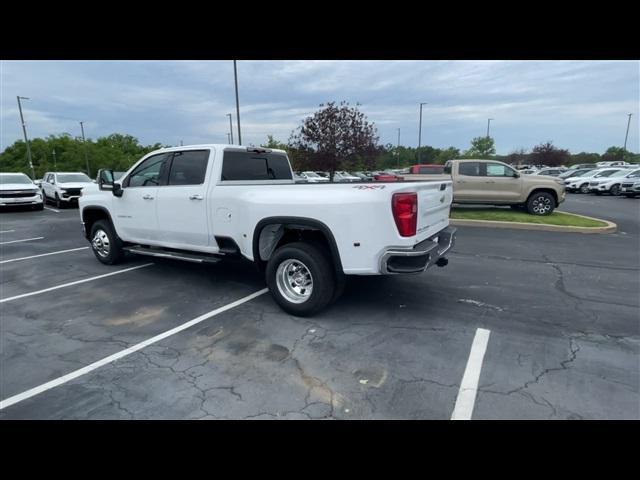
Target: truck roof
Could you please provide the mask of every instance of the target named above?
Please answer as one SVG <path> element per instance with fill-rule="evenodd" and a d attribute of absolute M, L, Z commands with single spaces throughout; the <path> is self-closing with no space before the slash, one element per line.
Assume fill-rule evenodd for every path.
<path fill-rule="evenodd" d="M 271 152 L 286 153 L 284 150 L 271 148 L 260 146 L 248 146 L 229 144 L 193 144 L 191 145 L 185 145 L 173 147 L 159 148 L 161 149 L 154 150 L 154 152 L 167 151 L 178 151 L 187 149 L 200 148 L 230 149 L 234 149 L 246 151 L 256 149 L 271 151 Z"/>

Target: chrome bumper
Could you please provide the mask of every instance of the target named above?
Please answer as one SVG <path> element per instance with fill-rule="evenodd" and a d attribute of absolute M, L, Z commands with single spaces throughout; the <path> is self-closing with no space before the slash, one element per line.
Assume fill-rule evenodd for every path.
<path fill-rule="evenodd" d="M 382 256 L 380 262 L 380 272 L 383 274 L 402 274 L 421 273 L 434 264 L 438 264 L 443 267 L 447 262 L 444 256 L 454 247 L 457 228 L 451 227 L 447 227 L 432 237 L 416 245 L 412 249 L 391 248 L 385 251 Z"/>

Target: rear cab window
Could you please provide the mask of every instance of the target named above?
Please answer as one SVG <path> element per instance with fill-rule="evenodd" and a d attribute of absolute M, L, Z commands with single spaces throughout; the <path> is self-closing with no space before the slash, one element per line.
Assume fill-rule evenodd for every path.
<path fill-rule="evenodd" d="M 291 168 L 286 154 L 278 152 L 268 151 L 234 150 L 224 150 L 221 177 L 221 183 L 244 183 L 248 182 L 275 183 L 294 183 Z"/>
<path fill-rule="evenodd" d="M 460 162 L 458 170 L 459 175 L 470 176 L 481 176 L 480 167 L 480 162 Z"/>

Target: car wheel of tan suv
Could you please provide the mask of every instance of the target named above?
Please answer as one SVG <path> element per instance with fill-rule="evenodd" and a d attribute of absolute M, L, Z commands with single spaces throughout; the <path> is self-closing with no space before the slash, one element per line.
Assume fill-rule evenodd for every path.
<path fill-rule="evenodd" d="M 527 202 L 527 210 L 529 214 L 536 215 L 548 215 L 552 213 L 555 207 L 555 201 L 554 197 L 550 193 L 544 192 L 533 192 L 530 196 Z"/>

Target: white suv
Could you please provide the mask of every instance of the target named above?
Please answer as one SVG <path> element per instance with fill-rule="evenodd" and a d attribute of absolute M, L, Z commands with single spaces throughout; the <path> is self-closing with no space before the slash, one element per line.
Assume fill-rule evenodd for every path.
<path fill-rule="evenodd" d="M 43 199 L 37 186 L 25 173 L 0 173 L 0 206 L 29 206 L 39 210 L 43 210 Z"/>
<path fill-rule="evenodd" d="M 93 181 L 85 174 L 80 172 L 46 172 L 41 184 L 44 202 L 53 201 L 58 209 L 63 205 L 76 204 L 81 195 L 82 189 L 90 185 L 93 185 Z"/>
<path fill-rule="evenodd" d="M 616 172 L 605 178 L 594 180 L 589 183 L 590 192 L 599 195 L 607 193 L 613 196 L 619 196 L 622 192 L 622 184 L 625 183 L 632 182 L 640 178 L 640 169 L 630 170 L 624 169 Z"/>

